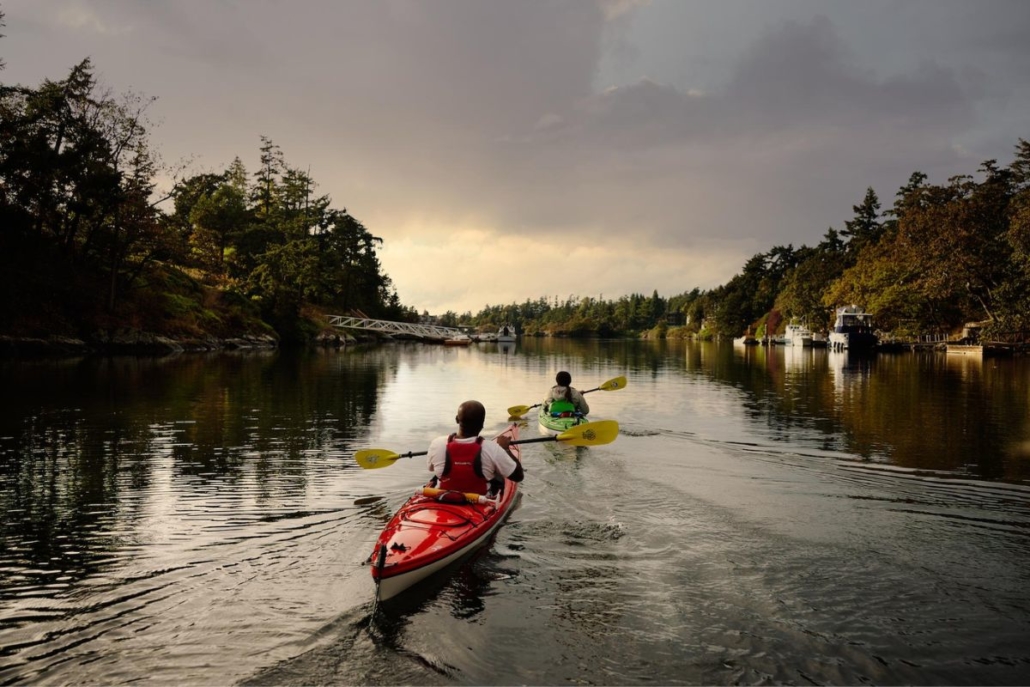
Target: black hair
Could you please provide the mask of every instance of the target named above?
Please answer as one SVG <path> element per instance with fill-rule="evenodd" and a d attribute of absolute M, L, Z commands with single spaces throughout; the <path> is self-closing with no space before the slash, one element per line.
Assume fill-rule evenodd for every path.
<path fill-rule="evenodd" d="M 486 412 L 483 404 L 477 401 L 471 400 L 461 404 L 456 420 L 461 428 L 463 436 L 475 436 L 479 434 L 484 425 Z"/>

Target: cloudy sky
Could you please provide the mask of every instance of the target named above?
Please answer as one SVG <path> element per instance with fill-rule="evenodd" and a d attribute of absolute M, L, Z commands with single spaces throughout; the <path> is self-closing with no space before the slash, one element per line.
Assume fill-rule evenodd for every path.
<path fill-rule="evenodd" d="M 192 172 L 221 171 L 237 156 L 255 171 L 261 135 L 279 144 L 289 165 L 308 170 L 324 192 L 384 240 L 381 259 L 404 304 L 436 314 L 546 297 L 591 296 L 612 299 L 632 293 L 671 295 L 726 283 L 751 255 L 778 245 L 816 244 L 830 225 L 840 229 L 871 186 L 888 208 L 898 188 L 918 169 L 939 184 L 992 158 L 1008 165 L 1017 141 L 1030 135 L 1030 1 L 1006 0 L 650 0 L 0 0 L 7 24 L 0 46 L 3 82 L 36 85 L 44 78 L 61 79 L 79 60 L 90 56 L 103 83 L 118 93 L 133 91 L 158 98 L 151 110 L 153 143 L 169 165 L 189 158 Z"/>

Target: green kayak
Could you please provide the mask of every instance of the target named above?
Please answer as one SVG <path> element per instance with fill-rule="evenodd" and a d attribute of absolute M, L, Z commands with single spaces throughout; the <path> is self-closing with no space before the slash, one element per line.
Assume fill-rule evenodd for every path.
<path fill-rule="evenodd" d="M 587 423 L 588 419 L 574 410 L 574 406 L 570 403 L 558 400 L 551 403 L 549 409 L 542 406 L 538 412 L 539 425 L 547 431 L 559 433 L 566 431 L 575 426 Z"/>

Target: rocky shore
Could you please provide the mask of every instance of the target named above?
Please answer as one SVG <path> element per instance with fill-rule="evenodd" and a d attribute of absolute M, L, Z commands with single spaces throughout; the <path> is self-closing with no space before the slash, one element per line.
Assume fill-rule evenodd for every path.
<path fill-rule="evenodd" d="M 279 345 L 275 336 L 264 334 L 245 334 L 229 338 L 217 338 L 212 336 L 201 338 L 174 338 L 134 329 L 118 329 L 107 331 L 100 331 L 87 339 L 64 336 L 56 336 L 41 338 L 0 336 L 0 358 L 46 357 L 50 356 L 63 357 L 95 354 L 166 355 L 188 352 L 206 352 L 224 350 L 255 349 L 274 349 Z"/>

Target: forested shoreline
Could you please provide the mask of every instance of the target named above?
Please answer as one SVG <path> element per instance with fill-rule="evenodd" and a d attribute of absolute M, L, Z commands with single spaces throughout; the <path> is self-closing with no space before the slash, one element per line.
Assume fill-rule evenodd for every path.
<path fill-rule="evenodd" d="M 326 314 L 358 312 L 376 319 L 412 322 L 431 317 L 402 304 L 376 253 L 383 241 L 344 209 L 337 209 L 308 173 L 288 163 L 281 149 L 268 137 L 261 137 L 259 168 L 251 172 L 237 156 L 224 170 L 190 175 L 164 166 L 151 143 L 147 109 L 154 99 L 133 93 L 116 96 L 99 84 L 92 62 L 86 58 L 63 79 L 35 86 L 0 85 L 0 341 L 56 341 L 55 347 L 143 348 L 177 341 L 195 349 L 310 342 L 326 331 Z M 953 332 L 969 321 L 982 322 L 985 336 L 1026 339 L 1030 328 L 1030 143 L 1020 138 L 1011 164 L 986 161 L 974 172 L 936 185 L 916 171 L 885 211 L 872 187 L 840 230 L 830 227 L 815 246 L 777 246 L 751 257 L 726 284 L 707 290 L 696 288 L 671 296 L 633 294 L 610 300 L 574 294 L 485 307 L 477 314 L 448 312 L 433 318 L 440 324 L 490 331 L 511 322 L 525 335 L 726 337 L 779 332 L 793 318 L 819 330 L 831 325 L 834 307 L 854 303 L 874 314 L 879 330 L 901 337 Z M 157 187 L 162 176 L 175 180 L 166 192 Z"/>
<path fill-rule="evenodd" d="M 972 175 L 955 176 L 943 185 L 930 184 L 923 172 L 914 172 L 885 212 L 871 187 L 840 230 L 830 227 L 816 246 L 776 246 L 747 260 L 740 272 L 722 286 L 709 290 L 694 289 L 669 298 L 635 294 L 615 300 L 573 296 L 485 308 L 475 315 L 446 313 L 443 323 L 488 329 L 498 322 L 514 322 L 526 335 L 605 336 L 633 334 L 657 337 L 737 337 L 749 331 L 758 336 L 782 333 L 789 320 L 803 321 L 816 331 L 831 328 L 836 307 L 855 303 L 874 315 L 877 328 L 892 337 L 910 339 L 926 335 L 954 335 L 967 323 L 980 322 L 985 339 L 1026 342 L 1030 339 L 1030 141 L 1018 140 L 1013 161 L 1004 167 L 989 159 Z"/>
<path fill-rule="evenodd" d="M 416 314 L 402 305 L 376 254 L 382 241 L 344 209 L 334 208 L 329 196 L 316 194 L 317 182 L 301 169 L 288 164 L 279 146 L 262 136 L 259 169 L 249 172 L 238 157 L 223 171 L 187 175 L 164 166 L 152 145 L 147 111 L 153 99 L 133 93 L 116 96 L 98 82 L 92 62 L 85 58 L 63 80 L 45 80 L 39 87 L 0 84 L 0 335 L 10 342 L 56 342 L 56 348 L 158 346 L 177 341 L 193 348 L 311 341 L 326 325 L 324 313 L 358 310 L 378 318 L 412 320 Z M 175 184 L 167 192 L 157 188 L 160 175 L 172 176 Z"/>

